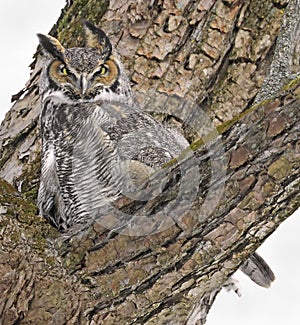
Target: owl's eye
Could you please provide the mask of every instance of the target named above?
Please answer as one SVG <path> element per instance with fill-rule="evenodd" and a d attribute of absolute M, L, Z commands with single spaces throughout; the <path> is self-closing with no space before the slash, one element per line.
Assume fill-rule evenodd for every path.
<path fill-rule="evenodd" d="M 68 71 L 68 70 L 65 65 L 61 65 L 59 68 L 59 72 L 63 75 L 67 76 L 69 74 Z"/>
<path fill-rule="evenodd" d="M 106 74 L 107 74 L 108 70 L 108 67 L 105 65 L 101 65 L 100 68 L 96 73 L 97 76 L 97 74 L 102 76 Z"/>

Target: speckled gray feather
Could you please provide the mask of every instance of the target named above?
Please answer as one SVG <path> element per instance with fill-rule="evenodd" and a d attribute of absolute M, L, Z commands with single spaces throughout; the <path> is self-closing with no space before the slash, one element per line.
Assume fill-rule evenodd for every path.
<path fill-rule="evenodd" d="M 43 145 L 43 166 L 39 199 L 40 210 L 58 229 L 66 229 L 76 223 L 85 223 L 84 218 L 89 218 L 89 211 L 94 210 L 116 199 L 126 184 L 121 182 L 130 177 L 128 171 L 121 168 L 123 162 L 130 161 L 139 161 L 154 170 L 179 155 L 187 143 L 177 132 L 165 128 L 150 116 L 143 113 L 136 106 L 117 101 L 73 104 L 57 104 L 56 100 L 50 99 L 45 101 L 41 117 L 42 123 Z M 49 177 L 53 181 L 49 187 Z"/>

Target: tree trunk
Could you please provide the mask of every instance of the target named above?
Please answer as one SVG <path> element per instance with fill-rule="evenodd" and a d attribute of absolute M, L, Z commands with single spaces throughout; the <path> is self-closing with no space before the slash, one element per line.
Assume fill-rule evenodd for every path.
<path fill-rule="evenodd" d="M 67 47 L 83 45 L 82 18 L 96 22 L 108 33 L 121 55 L 133 84 L 135 95 L 142 107 L 166 123 L 182 127 L 183 131 L 193 145 L 180 156 L 178 164 L 171 163 L 151 178 L 147 187 L 162 189 L 162 193 L 147 202 L 135 201 L 124 197 L 117 202 L 114 211 L 103 216 L 83 230 L 73 229 L 72 233 L 60 234 L 36 214 L 35 200 L 39 181 L 40 157 L 38 81 L 41 67 L 40 53 L 36 54 L 30 79 L 24 90 L 14 97 L 15 102 L 1 126 L 0 187 L 0 213 L 1 231 L 0 270 L 1 280 L 0 324 L 203 324 L 216 295 L 236 270 L 279 225 L 299 207 L 299 158 L 300 119 L 299 102 L 300 85 L 295 77 L 299 70 L 299 22 L 300 0 L 239 1 L 231 0 L 176 1 L 166 0 L 142 1 L 111 1 L 75 0 L 69 2 L 51 33 Z M 130 226 L 118 223 L 116 210 L 128 214 Z"/>

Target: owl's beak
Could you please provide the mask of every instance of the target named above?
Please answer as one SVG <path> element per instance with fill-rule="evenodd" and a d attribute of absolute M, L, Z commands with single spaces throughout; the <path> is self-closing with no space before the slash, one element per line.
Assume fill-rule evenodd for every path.
<path fill-rule="evenodd" d="M 80 78 L 79 83 L 79 87 L 82 97 L 84 97 L 86 95 L 88 87 L 88 81 L 86 77 L 87 76 L 82 75 Z"/>

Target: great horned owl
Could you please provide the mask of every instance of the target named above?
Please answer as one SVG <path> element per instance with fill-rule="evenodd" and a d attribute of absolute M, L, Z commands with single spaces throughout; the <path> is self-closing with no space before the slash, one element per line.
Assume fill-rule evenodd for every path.
<path fill-rule="evenodd" d="M 139 109 L 132 97 L 130 85 L 122 65 L 106 34 L 98 27 L 88 22 L 83 22 L 86 36 L 86 47 L 64 49 L 57 39 L 47 35 L 37 34 L 44 53 L 44 64 L 40 80 L 40 93 L 42 105 L 41 116 L 42 151 L 42 167 L 38 197 L 38 205 L 41 213 L 53 225 L 63 232 L 75 224 L 85 223 L 91 213 L 116 199 L 122 193 L 130 192 L 130 186 L 136 186 L 156 169 L 179 155 L 188 143 L 180 133 L 165 127 L 150 116 Z M 272 272 L 263 260 L 255 255 L 251 258 L 255 266 L 249 262 L 243 270 L 253 274 L 254 269 L 259 270 L 260 284 L 268 286 L 273 277 Z"/>
<path fill-rule="evenodd" d="M 42 102 L 41 121 L 42 145 L 42 168 L 38 201 L 41 214 L 60 230 L 65 230 L 75 224 L 84 223 L 95 210 L 115 200 L 121 192 L 131 192 L 130 186 L 138 185 L 156 169 L 179 155 L 188 144 L 184 137 L 178 132 L 164 127 L 150 116 L 139 109 L 132 97 L 130 85 L 123 68 L 106 34 L 101 29 L 86 21 L 84 27 L 86 35 L 86 47 L 65 49 L 58 40 L 50 36 L 37 34 L 46 56 L 40 83 L 40 93 Z"/>

